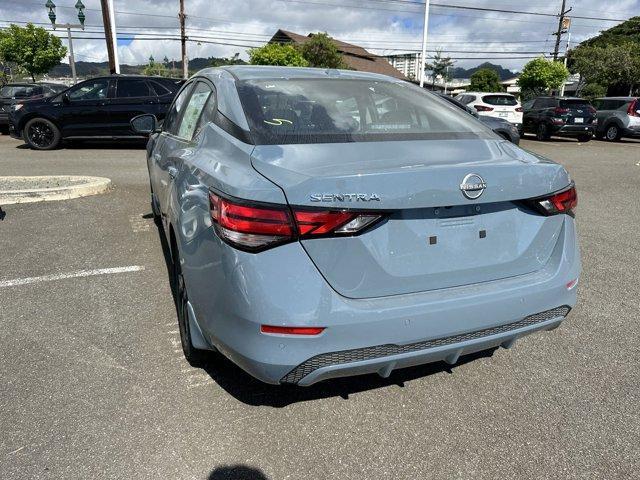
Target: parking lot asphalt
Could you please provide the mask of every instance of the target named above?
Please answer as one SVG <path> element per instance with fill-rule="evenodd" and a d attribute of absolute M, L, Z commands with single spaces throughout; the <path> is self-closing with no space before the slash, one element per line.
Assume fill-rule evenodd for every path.
<path fill-rule="evenodd" d="M 182 357 L 176 317 L 158 233 L 150 216 L 144 147 L 135 144 L 79 145 L 51 152 L 35 152 L 21 147 L 20 142 L 0 135 L 0 175 L 78 174 L 110 177 L 114 187 L 106 194 L 65 201 L 5 206 L 0 233 L 0 479 L 84 479 L 91 478 L 164 479 L 485 479 L 610 479 L 637 478 L 640 467 L 640 283 L 637 276 L 640 269 L 640 141 L 578 143 L 560 139 L 542 143 L 524 139 L 521 146 L 565 164 L 577 184 L 579 195 L 577 214 L 584 269 L 579 288 L 579 303 L 560 329 L 524 338 L 513 348 L 461 359 L 455 367 L 437 364 L 396 371 L 387 379 L 371 376 L 329 381 L 307 388 L 267 386 L 257 382 L 227 361 L 216 356 L 205 369 L 192 368 Z M 51 275 L 66 277 L 48 281 L 39 277 Z"/>

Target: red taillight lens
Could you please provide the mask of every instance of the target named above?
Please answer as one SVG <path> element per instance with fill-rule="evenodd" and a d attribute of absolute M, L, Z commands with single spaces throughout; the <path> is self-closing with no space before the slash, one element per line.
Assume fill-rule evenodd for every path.
<path fill-rule="evenodd" d="M 490 107 L 479 105 L 475 105 L 474 108 L 479 112 L 486 112 L 494 110 L 492 109 L 494 108 Z"/>
<path fill-rule="evenodd" d="M 572 183 L 568 188 L 562 191 L 546 197 L 535 199 L 534 204 L 537 208 L 539 210 L 546 215 L 553 215 L 563 213 L 569 213 L 577 207 L 577 192 L 574 184 Z"/>
<path fill-rule="evenodd" d="M 517 112 L 523 112 L 523 108 L 521 107 L 516 107 L 515 110 Z"/>
<path fill-rule="evenodd" d="M 627 113 L 629 116 L 636 117 L 640 117 L 640 113 L 638 113 L 640 110 L 640 104 L 637 98 L 635 100 L 631 102 L 628 108 Z"/>
<path fill-rule="evenodd" d="M 569 109 L 567 108 L 557 107 L 553 110 L 556 115 L 560 115 L 569 113 Z"/>
<path fill-rule="evenodd" d="M 288 208 L 283 208 L 246 205 L 230 201 L 210 192 L 210 199 L 211 217 L 221 238 L 227 242 L 246 250 L 255 251 L 291 240 L 294 236 L 294 226 Z"/>
<path fill-rule="evenodd" d="M 224 198 L 214 193 L 209 193 L 211 217 L 220 238 L 230 244 L 243 250 L 255 252 L 297 239 L 321 236 L 341 236 L 352 235 L 360 232 L 383 217 L 379 214 L 345 211 L 315 210 L 304 208 L 290 208 L 286 206 L 267 205 Z"/>
<path fill-rule="evenodd" d="M 592 106 L 588 106 L 588 108 L 589 112 L 593 115 L 596 115 L 597 114 L 597 110 Z"/>
<path fill-rule="evenodd" d="M 318 335 L 324 331 L 325 327 L 288 327 L 265 325 L 261 325 L 261 332 L 264 333 L 276 334 L 293 335 L 304 335 L 309 336 Z"/>

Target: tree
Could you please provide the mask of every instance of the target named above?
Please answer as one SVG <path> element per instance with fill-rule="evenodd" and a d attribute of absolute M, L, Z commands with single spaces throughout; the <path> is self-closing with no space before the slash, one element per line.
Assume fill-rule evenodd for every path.
<path fill-rule="evenodd" d="M 426 63 L 426 69 L 432 71 L 432 90 L 435 83 L 436 77 L 441 76 L 445 81 L 448 80 L 448 69 L 453 66 L 455 62 L 449 57 L 442 57 L 442 51 L 438 50 L 435 55 L 432 63 Z"/>
<path fill-rule="evenodd" d="M 337 49 L 336 45 L 327 33 L 318 33 L 312 35 L 310 39 L 304 42 L 300 48 L 302 55 L 307 61 L 311 67 L 341 69 L 348 68 L 341 53 Z"/>
<path fill-rule="evenodd" d="M 567 68 L 560 62 L 548 60 L 541 58 L 536 58 L 526 64 L 518 80 L 518 84 L 521 88 L 522 96 L 525 100 L 534 96 L 540 95 L 551 89 L 557 89 L 565 82 L 569 75 Z"/>
<path fill-rule="evenodd" d="M 469 87 L 469 91 L 486 92 L 500 92 L 504 90 L 500 82 L 500 78 L 497 72 L 492 69 L 484 68 L 473 73 L 470 78 L 471 82 Z"/>
<path fill-rule="evenodd" d="M 169 71 L 167 67 L 160 63 L 151 62 L 143 68 L 143 74 L 149 76 L 169 76 Z"/>
<path fill-rule="evenodd" d="M 585 45 L 580 45 L 570 53 L 570 62 L 571 70 L 580 74 L 587 84 L 598 84 L 614 91 L 621 91 L 630 95 L 640 83 L 640 44 L 628 42 L 604 47 Z"/>
<path fill-rule="evenodd" d="M 296 47 L 290 44 L 282 44 L 270 43 L 261 47 L 249 49 L 250 64 L 257 65 L 292 66 L 305 67 L 309 64 Z"/>
<path fill-rule="evenodd" d="M 606 96 L 607 92 L 607 88 L 604 86 L 597 83 L 588 83 L 582 88 L 580 92 L 580 96 L 586 99 L 591 101 L 597 98 Z"/>
<path fill-rule="evenodd" d="M 9 62 L 13 62 L 20 68 L 27 72 L 35 83 L 35 75 L 47 73 L 50 69 L 59 64 L 61 59 L 66 55 L 67 50 L 62 44 L 58 37 L 49 33 L 45 29 L 29 24 L 25 27 L 20 27 L 12 23 L 8 29 L 0 32 L 0 56 Z"/>

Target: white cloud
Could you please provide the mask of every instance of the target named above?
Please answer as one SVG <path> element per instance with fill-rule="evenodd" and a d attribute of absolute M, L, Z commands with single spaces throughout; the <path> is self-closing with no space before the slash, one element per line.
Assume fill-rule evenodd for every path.
<path fill-rule="evenodd" d="M 421 7 L 392 1 L 324 0 L 186 0 L 188 34 L 193 39 L 201 39 L 200 43 L 188 42 L 189 57 L 230 56 L 239 51 L 246 59 L 246 45 L 257 45 L 266 41 L 279 27 L 304 34 L 313 31 L 326 31 L 336 38 L 364 46 L 373 52 L 381 54 L 398 53 L 397 49 L 416 50 L 420 48 L 422 21 Z M 455 50 L 481 50 L 515 52 L 508 56 L 519 56 L 518 51 L 552 51 L 555 38 L 551 34 L 557 26 L 556 18 L 448 9 L 433 7 L 431 11 L 430 31 L 431 47 L 441 47 L 445 53 Z M 178 0 L 115 0 L 117 29 L 120 35 L 136 34 L 136 38 L 128 45 L 118 47 L 121 63 L 137 64 L 146 63 L 151 54 L 156 60 L 180 58 L 180 41 L 161 38 L 178 36 Z M 599 0 L 568 0 L 574 15 L 619 18 L 627 18 L 640 12 L 640 0 L 603 1 Z M 0 5 L 0 18 L 15 21 L 48 22 L 47 11 L 37 3 L 5 0 Z M 517 1 L 461 0 L 455 3 L 478 7 L 497 8 L 555 13 L 560 6 L 543 0 Z M 104 40 L 79 39 L 73 42 L 78 60 L 107 60 Z M 575 20 L 572 29 L 572 41 L 579 42 L 616 23 L 594 20 Z M 99 0 L 85 0 L 87 33 L 78 36 L 100 36 L 102 20 Z M 58 22 L 75 21 L 74 1 L 58 0 Z M 489 61 L 514 69 L 520 68 L 527 60 L 493 58 Z M 502 56 L 495 54 L 451 53 L 452 57 Z M 474 66 L 485 60 L 457 60 L 457 66 Z M 154 40 L 142 40 L 143 35 Z M 528 41 L 535 43 L 506 43 Z"/>

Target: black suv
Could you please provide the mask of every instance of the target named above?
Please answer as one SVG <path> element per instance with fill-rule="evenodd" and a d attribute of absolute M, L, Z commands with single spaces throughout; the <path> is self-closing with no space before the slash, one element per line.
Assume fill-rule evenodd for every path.
<path fill-rule="evenodd" d="M 12 105 L 28 99 L 34 99 L 50 97 L 67 89 L 67 86 L 62 84 L 46 83 L 9 83 L 0 87 L 0 127 L 3 128 L 8 125 L 8 118 Z"/>
<path fill-rule="evenodd" d="M 591 139 L 597 126 L 596 111 L 586 99 L 567 97 L 538 97 L 523 104 L 523 132 L 535 133 L 538 140 L 546 140 L 553 136 L 575 137 L 582 142 L 586 142 Z"/>
<path fill-rule="evenodd" d="M 170 104 L 184 80 L 155 77 L 131 76 L 119 76 L 99 77 L 84 81 L 51 98 L 21 102 L 14 105 L 9 115 L 9 132 L 15 138 L 22 139 L 34 149 L 45 150 L 56 148 L 63 139 L 101 139 L 142 138 L 131 130 L 129 123 L 133 117 L 146 113 L 153 114 L 159 119 L 163 119 Z"/>

